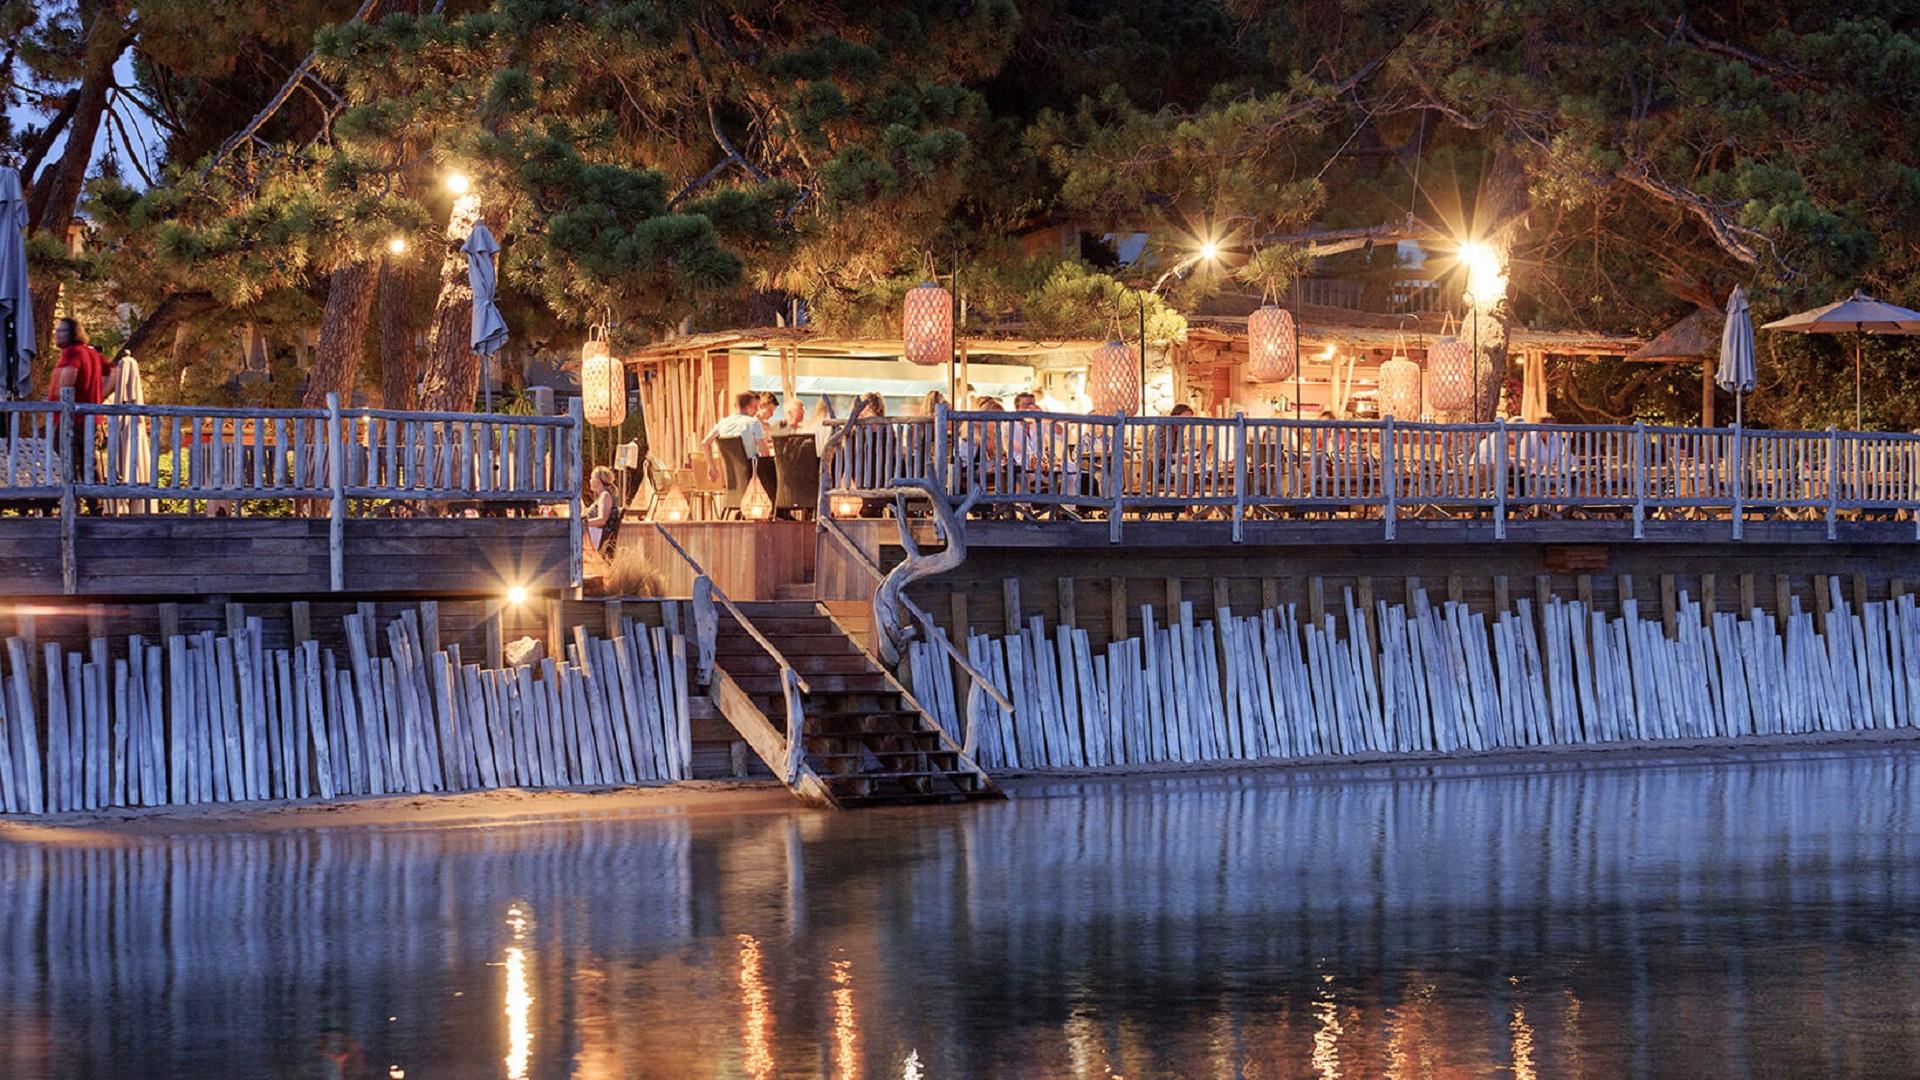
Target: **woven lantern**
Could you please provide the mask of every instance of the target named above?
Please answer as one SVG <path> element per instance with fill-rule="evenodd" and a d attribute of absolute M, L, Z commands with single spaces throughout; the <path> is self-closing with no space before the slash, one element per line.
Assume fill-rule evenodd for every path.
<path fill-rule="evenodd" d="M 834 492 L 829 495 L 829 512 L 833 518 L 848 519 L 860 517 L 864 509 L 864 499 L 858 495 L 848 492 Z"/>
<path fill-rule="evenodd" d="M 908 290 L 904 299 L 902 328 L 905 360 L 918 365 L 933 366 L 947 363 L 952 356 L 953 317 L 951 295 L 947 289 L 932 281 L 927 281 Z"/>
<path fill-rule="evenodd" d="M 624 423 L 627 410 L 626 377 L 623 365 L 611 357 L 603 332 L 597 327 L 590 330 L 588 339 L 582 347 L 580 380 L 584 418 L 591 425 L 603 428 L 617 427 Z"/>
<path fill-rule="evenodd" d="M 1091 352 L 1087 389 L 1094 413 L 1104 415 L 1122 414 L 1135 415 L 1140 401 L 1141 391 L 1138 355 L 1132 346 L 1118 340 L 1113 340 Z"/>
<path fill-rule="evenodd" d="M 1396 354 L 1380 366 L 1378 400 L 1380 416 L 1416 420 L 1420 414 L 1421 382 L 1421 368 L 1404 355 Z"/>
<path fill-rule="evenodd" d="M 676 486 L 669 489 L 659 500 L 654 509 L 652 516 L 654 520 L 667 523 L 678 523 L 687 521 L 690 515 L 690 503 L 685 493 Z"/>
<path fill-rule="evenodd" d="M 1435 339 L 1428 348 L 1428 401 L 1436 411 L 1452 411 L 1466 408 L 1472 401 L 1474 376 L 1472 348 L 1469 343 L 1456 337 L 1447 336 Z"/>
<path fill-rule="evenodd" d="M 768 521 L 773 515 L 773 505 L 770 497 L 759 477 L 755 476 L 743 493 L 740 505 L 741 517 L 749 521 Z"/>
<path fill-rule="evenodd" d="M 1255 310 L 1248 318 L 1249 350 L 1248 376 L 1252 381 L 1261 383 L 1282 381 L 1293 377 L 1297 369 L 1297 352 L 1294 321 L 1290 311 L 1270 304 Z"/>

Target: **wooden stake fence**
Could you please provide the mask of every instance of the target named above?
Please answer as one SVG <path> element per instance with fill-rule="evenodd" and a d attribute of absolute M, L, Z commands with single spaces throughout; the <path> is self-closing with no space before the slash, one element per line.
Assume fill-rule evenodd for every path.
<path fill-rule="evenodd" d="M 612 640 L 578 630 L 565 658 L 498 670 L 463 662 L 458 646 L 431 649 L 419 615 L 410 610 L 380 629 L 366 613 L 345 616 L 346 656 L 308 640 L 285 650 L 263 648 L 261 619 L 248 619 L 232 634 L 171 635 L 162 645 L 132 636 L 118 658 L 100 637 L 83 654 L 44 644 L 42 692 L 35 695 L 30 643 L 9 637 L 0 696 L 0 812 L 54 813 L 130 807 L 527 787 L 597 786 L 688 778 L 691 758 L 686 649 L 679 632 L 622 619 Z M 384 637 L 386 655 L 373 651 Z"/>
<path fill-rule="evenodd" d="M 987 703 L 978 710 L 980 761 L 988 769 L 1080 769 L 1132 764 L 1416 752 L 1448 753 L 1645 740 L 1713 739 L 1920 727 L 1920 607 L 1909 593 L 1881 602 L 1851 604 L 1831 578 L 1823 631 L 1795 597 L 1779 622 L 1754 607 L 1745 617 L 1713 611 L 1681 592 L 1672 637 L 1658 615 L 1643 619 L 1632 599 L 1611 619 L 1581 600 L 1520 601 L 1491 620 L 1455 600 L 1433 605 L 1421 589 L 1409 605 L 1377 603 L 1371 621 L 1347 591 L 1343 632 L 1331 611 L 1317 624 L 1289 604 L 1242 617 L 1223 607 L 1215 620 L 1195 621 L 1191 602 L 1180 603 L 1177 624 L 1156 627 L 1152 606 L 1141 607 L 1144 634 L 1092 651 L 1086 631 L 1057 626 L 1050 634 L 1037 616 L 1016 636 L 969 635 L 966 653 L 1016 706 L 1010 712 Z M 916 695 L 950 731 L 961 731 L 951 669 L 933 643 L 912 645 L 907 659 Z"/>

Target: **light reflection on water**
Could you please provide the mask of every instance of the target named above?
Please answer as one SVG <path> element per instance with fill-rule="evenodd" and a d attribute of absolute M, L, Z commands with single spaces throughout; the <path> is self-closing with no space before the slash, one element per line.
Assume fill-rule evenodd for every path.
<path fill-rule="evenodd" d="M 671 816 L 512 826 L 195 835 L 106 847 L 0 847 L 0 1076 L 178 1075 L 379 1076 L 614 1077 L 1515 1077 L 1911 1075 L 1920 1070 L 1920 837 L 1914 830 L 1916 751 L 1896 749 L 1632 767 L 1616 764 L 1266 775 L 1028 789 L 1012 804 L 945 810 Z"/>

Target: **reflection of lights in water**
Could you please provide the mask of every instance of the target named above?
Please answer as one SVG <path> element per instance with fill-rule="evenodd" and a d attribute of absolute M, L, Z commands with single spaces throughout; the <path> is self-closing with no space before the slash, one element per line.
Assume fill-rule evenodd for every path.
<path fill-rule="evenodd" d="M 404 1080 L 405 1075 L 405 1071 L 400 1065 L 394 1064 L 389 1066 L 388 1073 L 390 1080 Z"/>
<path fill-rule="evenodd" d="M 532 999 L 528 986 L 526 950 L 517 943 L 523 940 L 528 923 L 525 913 L 517 905 L 509 907 L 507 923 L 512 928 L 515 944 L 509 945 L 505 952 L 506 988 L 504 1010 L 508 1019 L 508 1051 L 504 1061 L 508 1077 L 512 1080 L 524 1080 L 528 1075 L 531 1042 L 530 1009 Z"/>
<path fill-rule="evenodd" d="M 1337 1041 L 1342 1033 L 1331 985 L 1331 975 L 1322 977 L 1324 985 L 1312 1008 L 1318 1021 L 1313 1040 L 1312 1066 L 1324 1080 L 1337 1080 L 1341 1075 Z"/>
<path fill-rule="evenodd" d="M 909 1053 L 903 1064 L 902 1080 L 923 1080 L 923 1072 L 917 1049 L 912 1049 Z"/>
<path fill-rule="evenodd" d="M 1512 1036 L 1512 1072 L 1515 1080 L 1535 1080 L 1536 1075 L 1533 1060 L 1533 1031 L 1527 1019 L 1523 1005 L 1516 1000 L 1513 1004 L 1510 1025 Z"/>
<path fill-rule="evenodd" d="M 767 989 L 763 978 L 760 945 L 752 935 L 741 934 L 737 936 L 740 947 L 740 970 L 739 979 L 744 1017 L 745 1054 L 744 1065 L 749 1074 L 762 1080 L 773 1075 L 775 1066 L 771 1045 L 772 1020 Z"/>
<path fill-rule="evenodd" d="M 1584 1058 L 1581 1025 L 1582 1002 L 1569 987 L 1565 992 L 1567 1003 L 1564 1014 L 1566 1051 L 1567 1055 L 1567 1075 L 1576 1078 L 1584 1077 L 1586 1073 Z"/>
<path fill-rule="evenodd" d="M 858 1031 L 855 1013 L 850 960 L 835 960 L 831 966 L 831 979 L 833 983 L 835 1054 L 835 1065 L 838 1075 L 844 1078 L 857 1078 L 860 1074 L 858 1051 Z"/>

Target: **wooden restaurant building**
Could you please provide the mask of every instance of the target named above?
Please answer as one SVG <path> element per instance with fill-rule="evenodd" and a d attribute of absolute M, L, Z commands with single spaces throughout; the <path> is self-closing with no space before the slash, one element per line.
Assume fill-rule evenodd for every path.
<path fill-rule="evenodd" d="M 0 678 L 0 812 L 770 775 L 813 804 L 840 806 L 997 798 L 1000 772 L 1141 768 L 1177 763 L 1462 753 L 1680 739 L 1815 738 L 1920 725 L 1920 437 L 1901 434 L 1542 423 L 1548 357 L 1614 362 L 1643 343 L 1605 335 L 1506 327 L 1516 385 L 1431 408 L 1437 376 L 1458 360 L 1461 336 L 1426 291 L 1406 290 L 1375 311 L 1327 286 L 1290 306 L 1298 339 L 1286 378 L 1259 378 L 1252 315 L 1205 314 L 1144 362 L 1145 416 L 1098 409 L 1100 341 L 987 334 L 955 341 L 950 364 L 911 365 L 904 340 L 851 340 L 788 327 L 683 334 L 623 358 L 647 428 L 647 484 L 623 510 L 614 562 L 640 560 L 663 581 L 665 597 L 595 596 L 583 555 L 584 407 L 563 417 L 2 403 L 0 578 L 11 590 Z M 745 390 L 768 390 L 833 415 L 811 435 L 816 477 L 787 515 L 721 516 L 699 444 Z M 973 397 L 1037 394 L 1042 413 L 969 412 Z M 878 392 L 887 416 L 855 415 L 853 398 Z M 80 422 L 99 433 L 91 456 L 66 436 Z M 921 407 L 931 390 L 962 407 Z"/>

